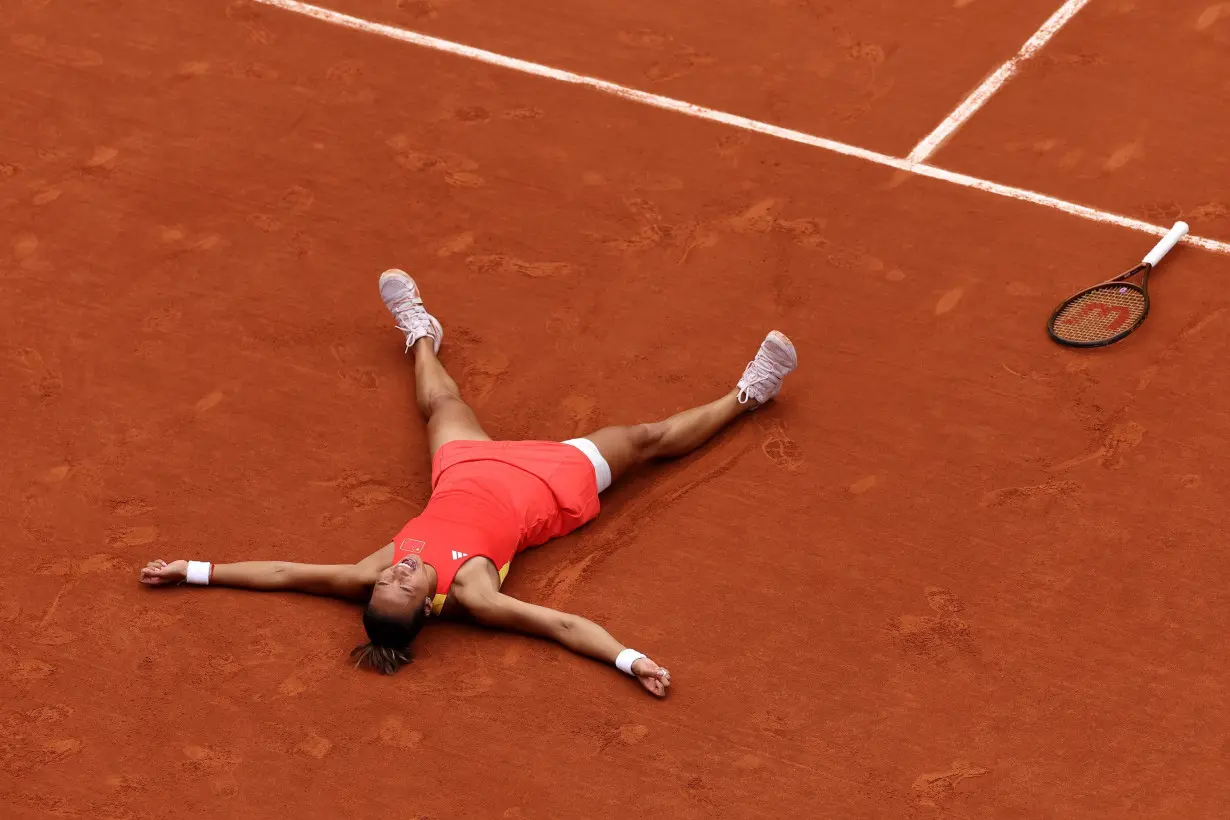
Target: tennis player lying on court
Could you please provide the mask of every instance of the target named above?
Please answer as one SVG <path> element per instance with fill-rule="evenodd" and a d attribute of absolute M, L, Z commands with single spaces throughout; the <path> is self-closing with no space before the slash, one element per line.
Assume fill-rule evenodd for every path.
<path fill-rule="evenodd" d="M 634 466 L 691 453 L 742 413 L 760 406 L 778 394 L 784 377 L 797 367 L 796 351 L 785 334 L 770 332 L 733 390 L 717 400 L 654 423 L 603 428 L 585 437 L 561 443 L 540 441 L 491 441 L 437 357 L 443 336 L 441 324 L 425 310 L 416 283 L 402 271 L 390 270 L 380 277 L 379 290 L 415 358 L 417 403 L 426 421 L 432 460 L 432 496 L 423 512 L 404 526 L 393 541 L 355 564 L 318 565 L 271 561 L 213 564 L 197 561 L 151 561 L 141 572 L 141 582 L 154 586 L 182 583 L 310 593 L 364 602 L 363 622 L 369 642 L 351 652 L 359 660 L 388 675 L 410 661 L 410 644 L 429 617 L 457 618 L 552 639 L 573 651 L 611 664 L 637 679 L 651 693 L 662 697 L 672 682 L 668 670 L 617 641 L 600 626 L 584 618 L 520 601 L 499 591 L 513 557 L 521 551 L 566 534 L 598 516 L 599 494 Z"/>

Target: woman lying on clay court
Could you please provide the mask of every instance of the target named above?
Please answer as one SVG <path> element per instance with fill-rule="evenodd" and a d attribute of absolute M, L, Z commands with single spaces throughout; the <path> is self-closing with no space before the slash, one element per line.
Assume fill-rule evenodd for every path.
<path fill-rule="evenodd" d="M 148 585 L 209 584 L 257 590 L 298 591 L 365 602 L 363 621 L 369 641 L 352 652 L 359 660 L 388 675 L 410 661 L 410 644 L 429 617 L 457 618 L 553 639 L 571 650 L 614 665 L 659 697 L 671 684 L 669 671 L 624 645 L 588 619 L 519 601 L 499 591 L 512 559 L 520 551 L 568 533 L 598 516 L 600 494 L 631 467 L 692 452 L 741 414 L 776 397 L 784 377 L 797 367 L 796 351 L 786 335 L 769 333 L 733 390 L 713 402 L 653 423 L 601 429 L 583 438 L 563 442 L 490 440 L 437 357 L 443 336 L 441 324 L 425 310 L 416 283 L 401 270 L 389 270 L 380 277 L 380 293 L 415 357 L 417 403 L 427 422 L 428 442 L 433 455 L 432 494 L 424 511 L 406 525 L 391 542 L 355 564 L 318 565 L 273 561 L 254 561 L 215 565 L 198 561 L 152 561 L 142 570 L 141 581 Z"/>

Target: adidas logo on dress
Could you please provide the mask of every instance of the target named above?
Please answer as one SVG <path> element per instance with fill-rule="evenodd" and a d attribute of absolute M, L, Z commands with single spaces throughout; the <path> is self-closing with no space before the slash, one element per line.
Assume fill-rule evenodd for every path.
<path fill-rule="evenodd" d="M 454 561 L 464 558 L 468 557 L 467 553 L 456 551 L 458 550 L 452 550 L 452 557 Z"/>

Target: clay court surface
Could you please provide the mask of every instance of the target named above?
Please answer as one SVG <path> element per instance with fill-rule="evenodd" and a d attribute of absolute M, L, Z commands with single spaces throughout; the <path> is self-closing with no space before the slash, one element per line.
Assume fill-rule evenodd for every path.
<path fill-rule="evenodd" d="M 1047 340 L 1044 321 L 1059 299 L 1137 262 L 1155 236 L 335 25 L 251 2 L 11 0 L 0 11 L 0 444 L 1 799 L 5 817 L 852 818 L 1187 818 L 1219 816 L 1228 802 L 1226 485 L 1230 436 L 1227 255 L 1182 244 L 1151 279 L 1152 314 L 1139 332 L 1102 352 L 1067 351 Z M 429 468 L 409 363 L 375 288 L 384 268 L 411 270 L 447 329 L 443 359 L 495 437 L 556 439 L 672 413 L 728 390 L 768 328 L 789 333 L 802 362 L 777 404 L 745 419 L 706 450 L 612 489 L 597 522 L 519 558 L 504 590 L 588 616 L 673 670 L 668 699 L 656 701 L 616 671 L 528 638 L 443 625 L 424 632 L 413 666 L 389 679 L 351 669 L 346 653 L 363 638 L 356 607 L 311 597 L 139 586 L 137 569 L 151 559 L 353 561 L 382 545 L 428 501 Z M 903 157 L 1054 13 L 1060 1 L 665 3 L 334 0 L 349 14 Z M 1092 0 L 932 157 L 934 165 L 1167 227 L 1184 218 L 1195 235 L 1230 242 L 1227 152 L 1230 5 L 1182 0 Z"/>

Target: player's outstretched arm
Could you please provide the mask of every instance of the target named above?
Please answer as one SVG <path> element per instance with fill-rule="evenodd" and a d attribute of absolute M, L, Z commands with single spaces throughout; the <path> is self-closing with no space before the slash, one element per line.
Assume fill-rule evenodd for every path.
<path fill-rule="evenodd" d="M 194 583 L 263 591 L 291 591 L 365 601 L 370 590 L 371 579 L 365 579 L 366 574 L 359 564 L 318 565 L 276 561 L 248 561 L 225 564 L 209 564 L 198 570 L 203 577 L 192 579 Z M 141 571 L 141 583 L 151 586 L 175 585 L 188 580 L 189 562 L 184 560 L 168 562 L 159 559 L 150 562 Z"/>
<path fill-rule="evenodd" d="M 621 661 L 627 672 L 637 678 L 645 689 L 656 696 L 663 697 L 671 684 L 670 673 L 650 659 L 624 646 L 599 625 L 582 617 L 527 603 L 498 592 L 483 592 L 462 597 L 459 601 L 476 621 L 487 626 L 511 630 L 554 640 L 572 651 L 612 665 Z"/>

